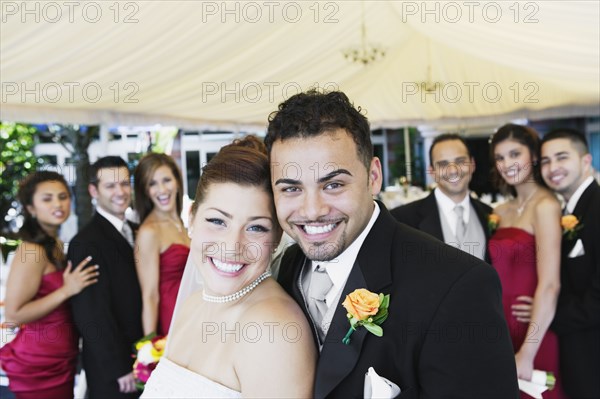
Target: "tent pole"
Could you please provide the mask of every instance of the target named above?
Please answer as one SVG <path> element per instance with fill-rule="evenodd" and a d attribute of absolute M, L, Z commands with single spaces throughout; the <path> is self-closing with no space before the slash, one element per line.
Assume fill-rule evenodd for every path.
<path fill-rule="evenodd" d="M 406 125 L 404 128 L 404 140 L 405 154 L 406 176 L 408 183 L 410 184 L 412 180 L 412 172 L 411 155 L 410 138 L 409 133 L 409 129 Z"/>

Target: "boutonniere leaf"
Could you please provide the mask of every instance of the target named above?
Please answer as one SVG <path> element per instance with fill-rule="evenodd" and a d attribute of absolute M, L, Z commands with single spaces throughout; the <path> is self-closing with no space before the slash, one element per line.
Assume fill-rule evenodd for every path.
<path fill-rule="evenodd" d="M 350 344 L 350 336 L 358 327 L 363 327 L 373 334 L 379 337 L 383 336 L 383 331 L 381 324 L 387 319 L 390 295 L 378 294 L 373 293 L 365 289 L 358 289 L 347 295 L 342 305 L 348 312 L 347 316 L 350 323 L 350 328 L 342 341 L 346 345 Z"/>
<path fill-rule="evenodd" d="M 488 215 L 488 228 L 489 234 L 493 234 L 497 229 L 499 225 L 500 219 L 500 217 L 496 214 L 493 213 Z"/>
<path fill-rule="evenodd" d="M 575 215 L 568 215 L 562 216 L 561 221 L 562 233 L 568 240 L 572 240 L 576 238 L 577 232 L 583 228 L 583 224 L 580 224 L 579 221 Z"/>

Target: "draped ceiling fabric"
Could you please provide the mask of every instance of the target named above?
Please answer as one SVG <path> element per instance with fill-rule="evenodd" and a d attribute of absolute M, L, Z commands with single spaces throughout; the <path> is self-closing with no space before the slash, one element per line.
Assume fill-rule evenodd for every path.
<path fill-rule="evenodd" d="M 470 124 L 493 121 L 504 122 L 509 118 L 541 118 L 600 114 L 600 1 L 477 2 L 364 2 L 367 41 L 386 48 L 385 58 L 366 66 L 351 63 L 343 57 L 343 50 L 360 44 L 361 2 L 287 2 L 113 1 L 79 2 L 36 2 L 3 1 L 0 37 L 0 80 L 2 84 L 1 120 L 98 124 L 171 124 L 183 127 L 209 127 L 243 129 L 264 129 L 268 116 L 285 97 L 314 86 L 344 90 L 355 103 L 365 109 L 373 127 L 452 123 Z M 418 83 L 427 80 L 429 65 L 431 80 L 443 82 L 442 90 L 430 93 L 418 90 Z"/>

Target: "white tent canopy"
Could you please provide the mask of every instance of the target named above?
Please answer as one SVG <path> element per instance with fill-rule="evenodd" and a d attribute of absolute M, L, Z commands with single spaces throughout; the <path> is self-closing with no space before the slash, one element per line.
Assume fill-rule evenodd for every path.
<path fill-rule="evenodd" d="M 2 88 L 1 120 L 98 124 L 171 124 L 179 126 L 245 129 L 264 129 L 268 115 L 288 96 L 315 86 L 344 90 L 355 103 L 365 109 L 373 127 L 452 123 L 471 124 L 495 121 L 503 123 L 509 118 L 537 118 L 600 114 L 600 3 L 594 0 L 574 2 L 545 1 L 527 2 L 364 2 L 364 15 L 360 2 L 275 2 L 126 1 L 120 2 L 1 2 L 0 77 Z M 363 14 L 368 43 L 375 43 L 386 49 L 384 58 L 366 66 L 349 62 L 341 51 L 360 45 Z M 435 91 L 425 92 L 419 82 L 442 82 Z"/>

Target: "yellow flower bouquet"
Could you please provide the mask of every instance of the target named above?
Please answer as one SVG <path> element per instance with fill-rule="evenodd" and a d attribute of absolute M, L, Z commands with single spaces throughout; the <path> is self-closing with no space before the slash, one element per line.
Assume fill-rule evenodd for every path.
<path fill-rule="evenodd" d="M 142 338 L 134 344 L 135 352 L 134 356 L 136 359 L 133 365 L 133 372 L 136 382 L 136 387 L 142 391 L 152 372 L 155 368 L 163 354 L 166 344 L 166 336 L 157 336 L 156 333 L 152 333 Z"/>

